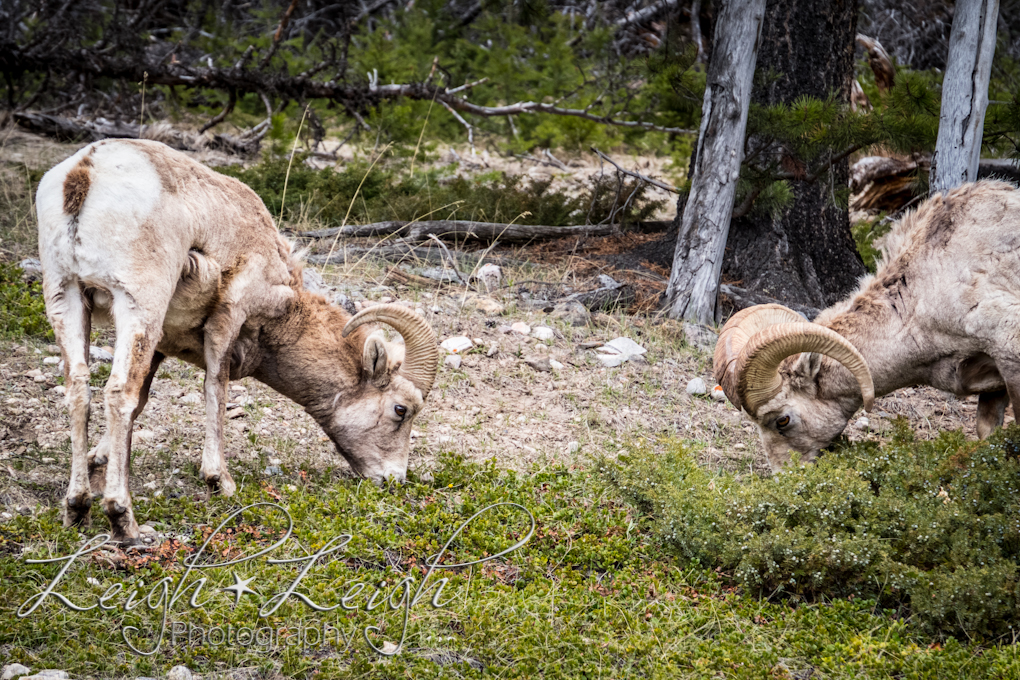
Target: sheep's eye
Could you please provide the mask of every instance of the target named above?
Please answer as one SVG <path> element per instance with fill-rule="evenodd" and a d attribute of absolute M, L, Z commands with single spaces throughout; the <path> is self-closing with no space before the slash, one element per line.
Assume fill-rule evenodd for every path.
<path fill-rule="evenodd" d="M 786 426 L 790 423 L 790 416 L 783 416 L 776 421 L 776 425 L 778 428 L 782 428 Z"/>
<path fill-rule="evenodd" d="M 402 405 L 395 405 L 394 408 L 396 415 L 402 419 L 404 418 L 407 412 L 407 407 Z"/>

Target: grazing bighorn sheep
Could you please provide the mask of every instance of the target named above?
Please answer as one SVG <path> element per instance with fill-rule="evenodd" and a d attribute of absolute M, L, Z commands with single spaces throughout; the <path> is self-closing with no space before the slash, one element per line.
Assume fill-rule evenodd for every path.
<path fill-rule="evenodd" d="M 174 356 L 205 369 L 206 433 L 200 473 L 211 493 L 233 494 L 235 488 L 224 459 L 222 430 L 228 381 L 251 375 L 300 404 L 313 416 L 357 473 L 375 480 L 405 477 L 410 445 L 411 423 L 422 407 L 437 373 L 438 350 L 432 328 L 412 310 L 395 305 L 374 306 L 353 316 L 303 288 L 301 266 L 256 194 L 240 182 L 213 171 L 162 144 L 149 141 L 108 140 L 89 145 L 49 171 L 39 183 L 37 205 L 46 308 L 63 355 L 67 402 L 71 414 L 72 471 L 65 503 L 65 526 L 86 521 L 93 491 L 102 496 L 114 540 L 130 543 L 139 537 L 128 488 L 132 423 L 145 405 L 153 376 L 165 356 Z M 111 373 L 105 388 L 106 431 L 98 446 L 88 451 L 90 326 L 93 318 L 116 328 L 116 345 Z M 406 346 L 391 344 L 362 326 L 370 322 L 384 322 L 402 333 Z"/>
<path fill-rule="evenodd" d="M 1003 182 L 982 181 L 933 196 L 912 213 L 906 215 L 887 237 L 884 256 L 875 275 L 865 278 L 854 295 L 821 312 L 812 324 L 782 305 L 758 305 L 735 314 L 723 328 L 714 356 L 715 377 L 732 403 L 749 414 L 759 427 L 764 446 L 774 470 L 788 460 L 790 448 L 811 459 L 840 434 L 861 404 L 870 412 L 876 397 L 910 385 L 928 385 L 960 395 L 978 394 L 977 433 L 982 439 L 1002 423 L 1008 401 L 1020 402 L 1020 191 Z"/>

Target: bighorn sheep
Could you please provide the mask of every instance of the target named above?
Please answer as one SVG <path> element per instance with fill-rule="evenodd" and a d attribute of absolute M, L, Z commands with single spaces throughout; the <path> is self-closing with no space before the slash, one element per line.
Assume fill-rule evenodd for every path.
<path fill-rule="evenodd" d="M 352 317 L 320 296 L 303 290 L 301 266 L 257 195 L 242 183 L 213 171 L 160 143 L 134 140 L 108 140 L 89 145 L 46 173 L 38 186 L 37 205 L 46 308 L 63 355 L 67 402 L 71 416 L 72 470 L 65 502 L 65 526 L 86 521 L 93 493 L 101 494 L 115 540 L 129 544 L 139 537 L 128 487 L 132 423 L 144 406 L 154 374 L 165 356 L 174 356 L 205 369 L 206 434 L 200 473 L 211 493 L 233 494 L 235 488 L 224 459 L 222 430 L 228 381 L 250 375 L 299 403 L 312 415 L 358 474 L 377 480 L 406 477 L 412 423 L 434 383 L 439 352 L 430 325 L 410 310 L 396 305 L 373 306 Z M 106 431 L 98 446 L 89 451 L 87 441 L 90 396 L 88 358 L 92 318 L 99 323 L 113 323 L 117 337 L 112 369 L 105 390 Z M 363 327 L 370 322 L 384 322 L 403 334 L 404 348 Z"/>
<path fill-rule="evenodd" d="M 749 414 L 759 427 L 763 444 L 774 470 L 788 460 L 790 448 L 810 459 L 839 435 L 860 405 L 870 412 L 876 397 L 910 385 L 928 385 L 960 395 L 978 394 L 977 433 L 982 439 L 1001 423 L 1008 402 L 1020 403 L 1020 191 L 1003 182 L 982 181 L 933 196 L 912 213 L 906 215 L 887 237 L 884 256 L 875 275 L 866 277 L 855 294 L 820 313 L 812 324 L 782 305 L 758 305 L 735 314 L 723 328 L 714 354 L 714 376 L 732 403 Z"/>

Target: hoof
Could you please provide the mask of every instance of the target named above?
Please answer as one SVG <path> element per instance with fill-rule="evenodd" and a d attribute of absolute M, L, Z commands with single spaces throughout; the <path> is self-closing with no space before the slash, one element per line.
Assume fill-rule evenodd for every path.
<path fill-rule="evenodd" d="M 92 502 L 91 494 L 84 493 L 77 496 L 65 498 L 64 507 L 64 526 L 68 528 L 75 526 L 88 526 L 90 522 L 90 510 Z"/>
<path fill-rule="evenodd" d="M 226 470 L 210 474 L 200 473 L 207 486 L 207 500 L 217 493 L 227 498 L 231 497 L 236 491 L 236 485 L 229 473 L 225 471 Z"/>

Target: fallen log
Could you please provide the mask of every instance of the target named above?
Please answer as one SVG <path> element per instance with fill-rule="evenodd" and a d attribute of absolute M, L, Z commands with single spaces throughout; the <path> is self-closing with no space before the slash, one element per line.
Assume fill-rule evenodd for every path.
<path fill-rule="evenodd" d="M 426 261 L 441 264 L 446 260 L 442 252 L 435 248 L 416 246 L 409 244 L 398 243 L 393 245 L 369 247 L 339 246 L 330 254 L 324 255 L 310 255 L 305 258 L 307 262 L 314 265 L 335 264 L 353 264 L 364 258 L 373 258 L 397 263 L 404 262 Z M 455 253 L 464 268 L 470 270 L 477 261 L 477 257 L 462 253 Z"/>
<path fill-rule="evenodd" d="M 186 151 L 216 150 L 237 155 L 250 155 L 258 151 L 260 138 L 228 135 L 200 135 L 176 129 L 165 123 L 146 125 L 97 118 L 93 120 L 82 120 L 31 112 L 13 112 L 13 118 L 18 125 L 32 132 L 67 142 L 87 143 L 109 138 L 148 139 L 162 142 L 176 149 Z"/>
<path fill-rule="evenodd" d="M 295 237 L 320 239 L 341 236 L 350 237 L 364 237 L 398 235 L 406 242 L 416 243 L 425 241 L 432 235 L 445 240 L 464 241 L 475 241 L 485 244 L 498 240 L 503 243 L 525 243 L 571 237 L 607 236 L 621 232 L 619 224 L 563 226 L 553 226 L 493 223 L 453 220 L 435 220 L 412 222 L 391 221 L 361 225 L 352 225 L 308 232 L 294 232 Z"/>

